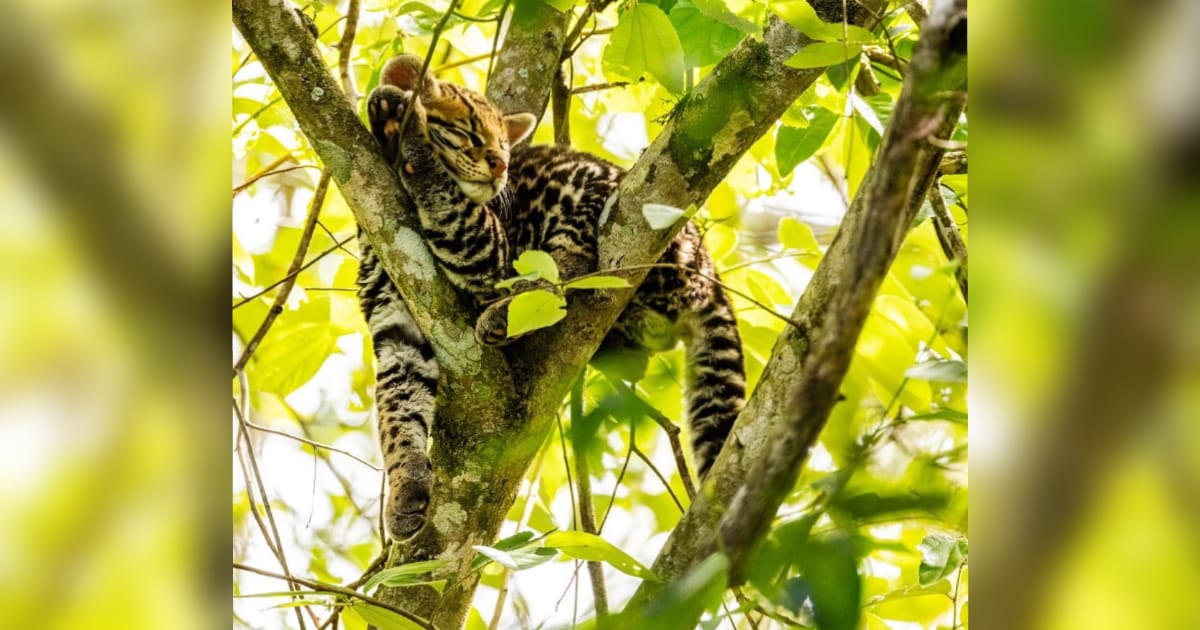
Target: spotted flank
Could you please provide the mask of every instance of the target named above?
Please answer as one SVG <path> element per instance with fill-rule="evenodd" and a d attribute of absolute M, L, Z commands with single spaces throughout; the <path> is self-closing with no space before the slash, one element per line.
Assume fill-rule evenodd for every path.
<path fill-rule="evenodd" d="M 598 223 L 607 199 L 615 192 L 625 172 L 600 158 L 561 147 L 522 145 L 537 123 L 532 114 L 503 114 L 484 97 L 466 88 L 420 76 L 421 59 L 403 54 L 388 61 L 381 73 L 381 85 L 367 98 L 370 127 L 418 208 L 422 235 L 449 282 L 480 304 L 501 296 L 494 284 L 514 274 L 510 263 L 530 248 L 545 251 L 554 258 L 564 279 L 596 271 Z M 645 353 L 667 349 L 682 340 L 686 350 L 686 406 L 696 466 L 701 477 L 710 469 L 745 401 L 745 374 L 740 336 L 728 297 L 710 279 L 718 276 L 697 229 L 688 223 L 659 260 L 679 267 L 653 269 L 605 340 L 601 350 L 624 349 Z M 368 243 L 359 238 L 363 253 L 358 281 L 361 305 L 372 334 L 376 358 L 378 427 L 389 487 L 385 516 L 390 534 L 399 540 L 412 536 L 423 526 L 433 480 L 426 449 L 438 391 L 438 367 L 432 351 Z M 484 343 L 505 344 L 503 305 L 492 305 L 479 318 L 477 337 Z M 413 107 L 407 127 L 400 133 L 404 112 Z"/>

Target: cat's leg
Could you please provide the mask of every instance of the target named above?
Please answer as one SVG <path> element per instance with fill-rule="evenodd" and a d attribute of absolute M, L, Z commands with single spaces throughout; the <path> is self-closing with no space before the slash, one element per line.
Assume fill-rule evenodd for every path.
<path fill-rule="evenodd" d="M 438 369 L 432 348 L 417 327 L 396 289 L 369 245 L 363 244 L 359 281 L 360 302 L 372 335 L 376 360 L 376 403 L 379 436 L 389 490 L 384 510 L 387 529 L 394 539 L 405 539 L 417 533 L 424 525 L 433 477 L 426 446 L 435 411 Z"/>

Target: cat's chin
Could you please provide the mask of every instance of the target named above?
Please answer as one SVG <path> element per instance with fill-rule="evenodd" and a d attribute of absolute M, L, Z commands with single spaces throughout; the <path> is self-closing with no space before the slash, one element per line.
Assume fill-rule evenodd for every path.
<path fill-rule="evenodd" d="M 484 182 L 465 181 L 457 178 L 455 180 L 464 194 L 473 201 L 480 204 L 485 204 L 495 197 L 503 187 L 505 183 L 505 179 L 495 180 Z"/>

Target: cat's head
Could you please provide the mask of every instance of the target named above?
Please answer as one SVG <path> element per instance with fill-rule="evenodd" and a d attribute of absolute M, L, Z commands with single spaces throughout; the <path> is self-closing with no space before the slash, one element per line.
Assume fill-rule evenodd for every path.
<path fill-rule="evenodd" d="M 530 113 L 504 114 L 482 95 L 454 84 L 437 82 L 428 72 L 420 89 L 416 89 L 423 61 L 414 55 L 404 53 L 389 60 L 381 72 L 380 83 L 396 86 L 404 90 L 416 92 L 425 111 L 425 134 L 442 164 L 467 196 L 478 203 L 486 203 L 506 186 L 511 146 L 526 138 L 535 127 L 537 119 Z"/>

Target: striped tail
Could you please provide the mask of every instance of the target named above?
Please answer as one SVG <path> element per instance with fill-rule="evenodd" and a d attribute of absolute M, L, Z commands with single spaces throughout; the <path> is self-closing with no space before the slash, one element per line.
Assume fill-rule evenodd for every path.
<path fill-rule="evenodd" d="M 380 443 L 387 476 L 389 491 L 385 509 L 385 522 L 392 537 L 399 540 L 410 537 L 423 528 L 433 479 L 427 448 L 430 427 L 434 417 L 438 376 L 438 368 L 432 348 L 420 332 L 398 292 L 373 251 L 360 233 L 361 264 L 358 278 L 360 304 L 371 332 L 376 360 L 376 403 Z"/>
<path fill-rule="evenodd" d="M 712 293 L 709 300 L 698 310 L 685 314 L 689 324 L 686 328 L 685 341 L 686 350 L 685 397 L 693 449 L 698 474 L 702 479 L 711 468 L 744 406 L 746 384 L 743 353 L 735 316 L 728 300 L 720 286 L 711 285 Z"/>

